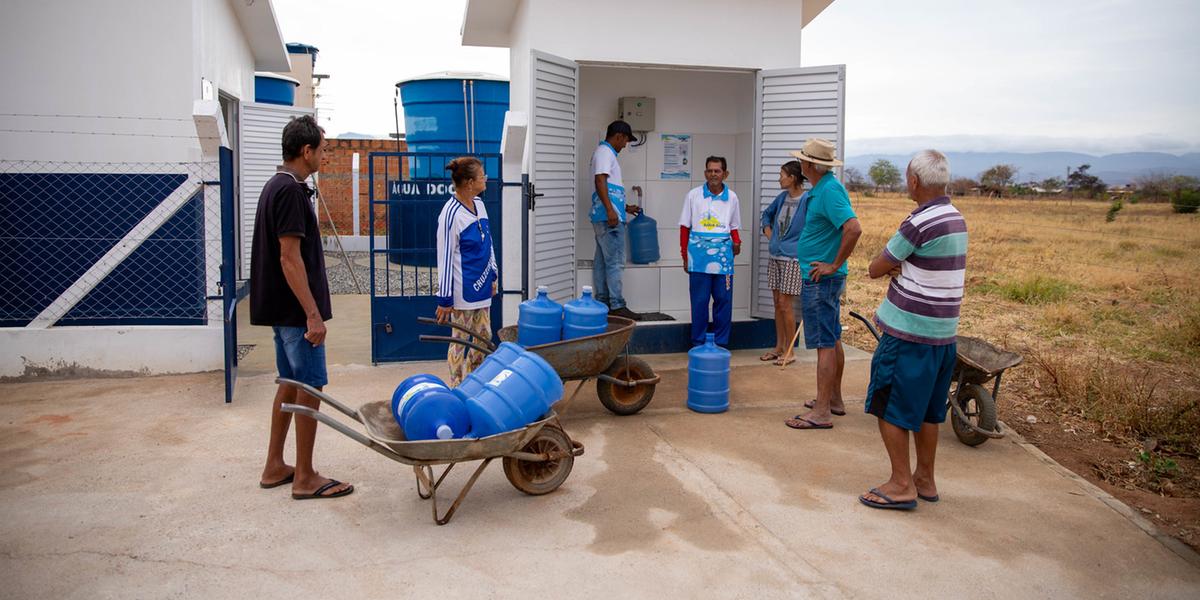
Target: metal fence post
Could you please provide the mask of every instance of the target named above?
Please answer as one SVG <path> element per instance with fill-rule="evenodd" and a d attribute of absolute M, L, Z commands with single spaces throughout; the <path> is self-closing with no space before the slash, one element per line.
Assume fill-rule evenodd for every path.
<path fill-rule="evenodd" d="M 233 160 L 232 149 L 223 145 L 219 150 L 219 166 L 221 207 L 220 214 L 221 228 L 222 260 L 220 270 L 220 279 L 223 304 L 225 403 L 231 403 L 237 374 L 238 353 L 236 308 L 238 300 L 236 273 L 238 262 L 234 193 Z"/>

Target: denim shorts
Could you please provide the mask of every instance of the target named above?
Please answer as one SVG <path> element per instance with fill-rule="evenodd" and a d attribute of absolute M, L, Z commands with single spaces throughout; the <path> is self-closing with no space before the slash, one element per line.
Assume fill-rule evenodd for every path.
<path fill-rule="evenodd" d="M 802 284 L 800 298 L 806 349 L 822 349 L 835 347 L 841 336 L 840 313 L 840 297 L 845 285 L 845 277 L 822 277 L 819 282 L 814 282 L 810 279 L 805 279 Z"/>
<path fill-rule="evenodd" d="M 325 344 L 315 347 L 304 337 L 307 327 L 273 326 L 276 361 L 276 366 L 280 377 L 295 380 L 319 389 L 328 384 L 326 365 Z"/>
<path fill-rule="evenodd" d="M 948 394 L 957 359 L 956 344 L 934 345 L 915 343 L 884 334 L 874 352 L 871 365 L 870 380 L 864 411 L 904 430 L 919 431 L 923 423 L 942 423 L 946 419 Z"/>

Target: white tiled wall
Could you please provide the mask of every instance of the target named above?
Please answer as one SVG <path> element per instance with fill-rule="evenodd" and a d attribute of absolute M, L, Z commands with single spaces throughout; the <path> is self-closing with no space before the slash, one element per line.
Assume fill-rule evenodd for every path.
<path fill-rule="evenodd" d="M 750 275 L 750 237 L 758 221 L 751 189 L 753 178 L 750 126 L 753 122 L 754 74 L 585 66 L 580 69 L 580 117 L 577 177 L 577 258 L 590 261 L 594 254 L 594 236 L 587 218 L 593 184 L 589 163 L 593 150 L 603 137 L 604 129 L 617 115 L 617 103 L 620 96 L 648 96 L 656 98 L 656 131 L 649 132 L 644 146 L 629 146 L 618 155 L 629 203 L 639 201 L 631 187 L 640 185 L 644 191 L 642 205 L 648 216 L 657 220 L 661 261 L 652 265 L 627 265 L 623 279 L 624 295 L 631 308 L 639 312 L 662 311 L 687 322 L 689 309 L 687 275 L 681 268 L 678 221 L 685 193 L 703 182 L 703 159 L 709 155 L 726 156 L 731 175 L 726 183 L 740 198 L 744 252 L 735 259 L 735 318 L 748 318 Z M 664 133 L 692 135 L 692 180 L 661 180 L 663 153 L 661 137 Z M 578 286 L 591 285 L 591 268 L 578 268 Z"/>

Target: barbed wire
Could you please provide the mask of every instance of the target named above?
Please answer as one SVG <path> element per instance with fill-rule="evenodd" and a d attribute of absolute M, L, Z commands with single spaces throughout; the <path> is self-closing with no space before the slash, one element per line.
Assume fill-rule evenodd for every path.
<path fill-rule="evenodd" d="M 66 118 L 89 119 L 123 120 L 173 122 L 184 122 L 193 123 L 193 118 L 167 117 L 129 116 L 107 115 L 54 114 L 18 113 L 0 113 L 0 117 L 43 118 Z"/>
<path fill-rule="evenodd" d="M 132 137 L 153 138 L 176 139 L 213 140 L 219 140 L 220 136 L 182 135 L 160 134 L 137 133 L 127 132 L 92 132 L 60 130 L 40 130 L 0 129 L 0 132 L 7 133 L 54 134 L 69 135 L 84 135 L 107 136 Z"/>

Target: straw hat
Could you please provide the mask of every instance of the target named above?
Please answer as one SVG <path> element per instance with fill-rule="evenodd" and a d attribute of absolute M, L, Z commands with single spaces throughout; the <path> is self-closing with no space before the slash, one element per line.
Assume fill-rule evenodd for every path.
<path fill-rule="evenodd" d="M 791 155 L 799 160 L 832 167 L 842 166 L 843 162 L 835 158 L 835 147 L 834 143 L 828 140 L 820 138 L 809 138 L 804 144 L 801 150 L 789 152 Z"/>

